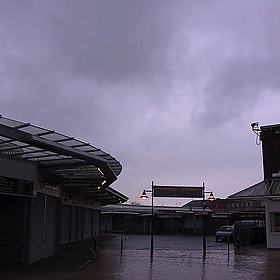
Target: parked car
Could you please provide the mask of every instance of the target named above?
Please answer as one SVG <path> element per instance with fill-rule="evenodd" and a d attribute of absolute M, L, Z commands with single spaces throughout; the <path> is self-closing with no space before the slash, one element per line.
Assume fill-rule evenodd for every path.
<path fill-rule="evenodd" d="M 226 225 L 228 226 L 223 226 L 217 231 L 215 235 L 216 241 L 216 242 L 221 241 L 231 241 L 229 242 L 233 241 L 233 235 L 234 227 L 232 226 Z"/>

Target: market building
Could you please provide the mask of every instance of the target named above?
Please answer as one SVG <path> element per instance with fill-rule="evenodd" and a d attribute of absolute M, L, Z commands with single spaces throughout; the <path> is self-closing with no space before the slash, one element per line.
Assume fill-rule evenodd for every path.
<path fill-rule="evenodd" d="M 256 201 L 260 200 L 265 209 L 266 233 L 266 238 L 267 248 L 280 249 L 280 124 L 263 126 L 259 127 L 258 123 L 252 123 L 252 130 L 257 134 L 256 143 L 262 146 L 263 168 L 264 177 L 262 181 L 228 197 L 231 199 L 247 200 Z"/>
<path fill-rule="evenodd" d="M 98 236 L 100 232 L 100 214 L 102 205 L 121 203 L 127 201 L 127 197 L 110 187 L 122 170 L 120 162 L 111 155 L 92 145 L 54 131 L 0 116 L 0 229 L 0 263 L 21 263 L 28 264 L 56 254 L 61 245 L 80 241 Z"/>
<path fill-rule="evenodd" d="M 118 204 L 114 205 L 108 205 L 100 207 L 102 211 L 101 228 L 102 232 L 123 232 L 127 234 L 150 234 L 152 230 L 152 222 L 154 222 L 154 234 L 178 234 L 197 235 L 201 235 L 203 231 L 203 214 L 206 219 L 206 227 L 205 229 L 207 234 L 213 234 L 212 220 L 211 215 L 213 212 L 208 206 L 204 209 L 201 207 L 192 207 L 158 206 L 153 206 L 153 217 L 152 215 L 151 206 L 130 204 Z"/>

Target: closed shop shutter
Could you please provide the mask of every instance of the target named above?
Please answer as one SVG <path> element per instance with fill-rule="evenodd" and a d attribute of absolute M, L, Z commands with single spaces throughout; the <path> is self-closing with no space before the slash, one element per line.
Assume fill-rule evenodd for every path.
<path fill-rule="evenodd" d="M 25 223 L 25 204 L 26 198 L 6 195 L 0 195 L 0 202 L 1 208 L 0 215 L 0 263 L 24 263 L 24 245 L 25 237 L 24 233 Z"/>
<path fill-rule="evenodd" d="M 45 195 L 38 192 L 37 197 L 33 198 L 32 199 L 31 205 L 30 226 L 30 235 L 29 258 L 29 262 L 31 263 L 41 259 L 44 257 L 44 251 L 43 246 L 44 242 L 45 218 Z"/>
<path fill-rule="evenodd" d="M 77 237 L 77 230 L 78 214 L 78 208 L 74 206 L 72 207 L 71 220 L 71 242 L 72 242 L 76 241 Z"/>
<path fill-rule="evenodd" d="M 100 232 L 100 211 L 98 210 L 94 210 L 93 215 L 94 217 L 93 218 L 94 222 L 93 220 L 94 226 L 94 234 L 97 236 L 99 236 Z"/>
<path fill-rule="evenodd" d="M 46 206 L 45 229 L 45 233 L 44 252 L 44 257 L 47 257 L 51 256 L 55 254 L 56 244 L 56 235 L 57 215 L 57 206 L 58 200 L 56 197 L 48 196 L 47 195 Z"/>
<path fill-rule="evenodd" d="M 78 224 L 77 230 L 77 234 L 78 240 L 82 240 L 83 226 L 83 208 L 78 207 L 78 221 L 77 226 Z"/>
<path fill-rule="evenodd" d="M 90 238 L 91 225 L 89 215 L 89 211 L 90 209 L 85 208 L 84 211 L 84 216 L 83 233 L 83 239 L 87 239 Z"/>
<path fill-rule="evenodd" d="M 92 234 L 92 209 L 85 208 L 84 215 L 84 239 L 86 239 L 91 238 Z"/>
<path fill-rule="evenodd" d="M 65 244 L 70 242 L 70 223 L 71 211 L 71 207 L 68 205 L 62 205 L 61 214 L 61 244 Z"/>
<path fill-rule="evenodd" d="M 89 216 L 90 226 L 89 224 L 90 228 L 90 233 L 89 231 L 90 237 L 89 235 L 90 238 L 94 236 L 93 225 L 93 210 L 91 209 L 89 209 Z"/>

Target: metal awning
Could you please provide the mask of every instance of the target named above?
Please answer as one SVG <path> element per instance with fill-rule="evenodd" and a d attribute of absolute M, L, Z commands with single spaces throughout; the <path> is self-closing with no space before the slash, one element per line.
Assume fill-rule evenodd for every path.
<path fill-rule="evenodd" d="M 125 202 L 128 198 L 109 187 L 115 181 L 123 169 L 119 161 L 109 154 L 89 144 L 57 132 L 36 126 L 29 123 L 25 123 L 0 116 L 0 156 L 10 158 L 14 160 L 23 160 L 37 165 L 40 171 L 49 173 L 58 178 L 64 189 L 67 193 L 75 195 L 81 195 L 87 197 L 92 197 L 105 203 L 120 202 Z"/>
<path fill-rule="evenodd" d="M 251 186 L 236 193 L 229 196 L 228 198 L 231 199 L 252 199 L 275 198 L 279 198 L 280 196 L 280 177 L 275 177 L 277 178 L 273 178 L 267 179 Z"/>

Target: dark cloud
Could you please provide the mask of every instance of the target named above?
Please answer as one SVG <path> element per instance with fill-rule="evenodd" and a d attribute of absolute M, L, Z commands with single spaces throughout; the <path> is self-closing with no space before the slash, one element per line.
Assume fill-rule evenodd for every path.
<path fill-rule="evenodd" d="M 74 1 L 50 1 L 48 4 L 36 1 L 30 1 L 23 5 L 23 13 L 19 13 L 20 7 L 13 12 L 10 7 L 6 9 L 11 16 L 8 20 L 16 20 L 10 28 L 14 33 L 13 40 L 25 53 L 35 49 L 36 53 L 41 50 L 41 54 L 55 70 L 73 76 L 85 76 L 100 81 L 109 82 L 124 81 L 128 79 L 141 79 L 159 75 L 168 70 L 167 57 L 168 48 L 172 41 L 172 35 L 175 29 L 175 14 L 170 8 L 166 1 L 120 1 L 82 1 L 78 3 Z"/>

